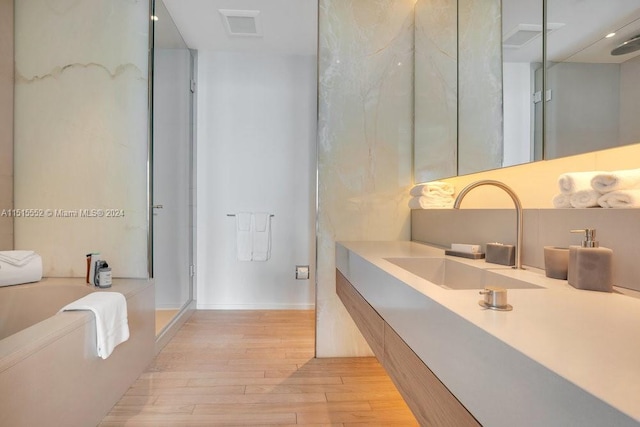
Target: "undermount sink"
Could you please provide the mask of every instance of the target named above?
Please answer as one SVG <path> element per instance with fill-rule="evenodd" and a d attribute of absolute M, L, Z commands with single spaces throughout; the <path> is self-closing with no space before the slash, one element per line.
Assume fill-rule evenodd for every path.
<path fill-rule="evenodd" d="M 509 289 L 543 289 L 542 287 L 531 283 L 502 275 L 490 270 L 482 269 L 449 259 L 433 257 L 427 258 L 408 257 L 406 258 L 383 258 L 386 260 L 411 273 L 427 280 L 446 289 L 461 290 L 483 289 L 486 286 L 497 286 Z"/>

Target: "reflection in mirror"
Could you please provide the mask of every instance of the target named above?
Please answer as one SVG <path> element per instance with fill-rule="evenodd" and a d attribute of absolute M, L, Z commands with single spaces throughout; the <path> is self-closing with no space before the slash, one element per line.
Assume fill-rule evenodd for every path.
<path fill-rule="evenodd" d="M 458 0 L 458 176 L 501 167 L 503 154 L 502 120 L 501 16 L 500 0 L 477 1 L 473 0 Z"/>
<path fill-rule="evenodd" d="M 542 102 L 534 102 L 534 92 L 541 92 L 542 76 L 542 0 L 489 0 L 480 2 L 469 0 L 418 0 L 415 9 L 415 117 L 414 140 L 414 182 L 420 182 L 477 172 L 524 163 L 542 158 Z"/>
<path fill-rule="evenodd" d="M 189 50 L 164 3 L 160 0 L 156 0 L 154 10 L 153 89 L 152 125 L 153 203 L 154 207 L 151 219 L 153 227 L 152 265 L 155 282 L 156 310 L 156 333 L 159 334 L 191 299 L 191 279 L 189 267 L 193 262 L 192 244 L 190 237 L 192 212 L 190 208 L 192 143 L 192 102 L 191 81 L 193 77 L 193 59 Z"/>
<path fill-rule="evenodd" d="M 548 23 L 561 27 L 548 33 L 547 58 L 548 58 L 545 151 L 545 158 L 549 159 L 640 142 L 640 48 L 640 44 L 630 41 L 640 34 L 640 2 L 636 0 L 612 0 L 604 2 L 596 0 L 548 0 Z"/>
<path fill-rule="evenodd" d="M 457 175 L 457 5 L 455 1 L 447 0 L 418 0 L 415 5 L 415 25 L 414 126 L 414 182 L 422 182 Z"/>
<path fill-rule="evenodd" d="M 503 152 L 502 167 L 525 163 L 542 158 L 542 108 L 541 95 L 543 58 L 542 37 L 542 0 L 502 0 L 502 67 L 503 89 Z"/>

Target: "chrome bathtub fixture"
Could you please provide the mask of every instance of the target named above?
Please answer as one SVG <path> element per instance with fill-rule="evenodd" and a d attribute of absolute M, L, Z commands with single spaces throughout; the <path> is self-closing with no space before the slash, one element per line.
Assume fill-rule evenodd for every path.
<path fill-rule="evenodd" d="M 515 254 L 515 269 L 523 269 L 522 264 L 522 248 L 523 236 L 522 213 L 522 205 L 516 193 L 508 186 L 500 181 L 492 180 L 481 180 L 470 184 L 463 188 L 455 199 L 454 206 L 455 209 L 459 209 L 462 201 L 467 194 L 473 189 L 480 186 L 487 185 L 495 186 L 502 189 L 510 196 L 514 203 L 516 211 L 516 224 L 517 230 Z"/>

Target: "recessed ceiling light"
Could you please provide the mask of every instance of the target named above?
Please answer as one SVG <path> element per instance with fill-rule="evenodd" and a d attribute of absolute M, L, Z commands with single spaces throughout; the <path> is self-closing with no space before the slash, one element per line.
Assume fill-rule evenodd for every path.
<path fill-rule="evenodd" d="M 617 33 L 613 32 L 608 34 L 604 37 L 609 38 L 614 37 L 616 34 Z"/>
<path fill-rule="evenodd" d="M 153 15 L 151 16 L 151 20 L 156 21 L 158 21 L 159 18 L 157 16 Z"/>

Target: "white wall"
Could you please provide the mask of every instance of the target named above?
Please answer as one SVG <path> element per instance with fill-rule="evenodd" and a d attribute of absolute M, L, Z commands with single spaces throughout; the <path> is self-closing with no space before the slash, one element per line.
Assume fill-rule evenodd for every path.
<path fill-rule="evenodd" d="M 631 144 L 640 142 L 640 120 L 637 119 L 640 114 L 640 84 L 638 84 L 638 77 L 640 74 L 640 56 L 621 64 L 620 69 L 620 145 Z"/>
<path fill-rule="evenodd" d="M 546 104 L 546 121 L 545 158 L 555 158 L 574 154 L 578 152 L 589 152 L 608 148 L 616 145 L 619 140 L 620 80 L 620 65 L 614 64 L 572 63 L 567 62 L 553 64 L 548 70 L 548 80 L 552 98 Z"/>
<path fill-rule="evenodd" d="M 215 52 L 200 51 L 198 59 L 198 139 L 197 276 L 197 304 L 200 309 L 310 308 L 314 306 L 314 280 L 294 280 L 295 264 L 314 264 L 311 245 L 315 225 L 311 222 L 314 198 L 309 190 L 315 173 L 316 97 L 316 57 L 287 55 Z M 272 212 L 272 257 L 266 262 L 243 262 L 236 259 L 236 220 L 227 213 L 248 212 Z"/>
<path fill-rule="evenodd" d="M 531 142 L 533 137 L 532 126 L 532 76 L 531 63 L 503 63 L 503 122 L 504 148 L 502 166 L 516 165 L 530 161 L 531 157 Z"/>

